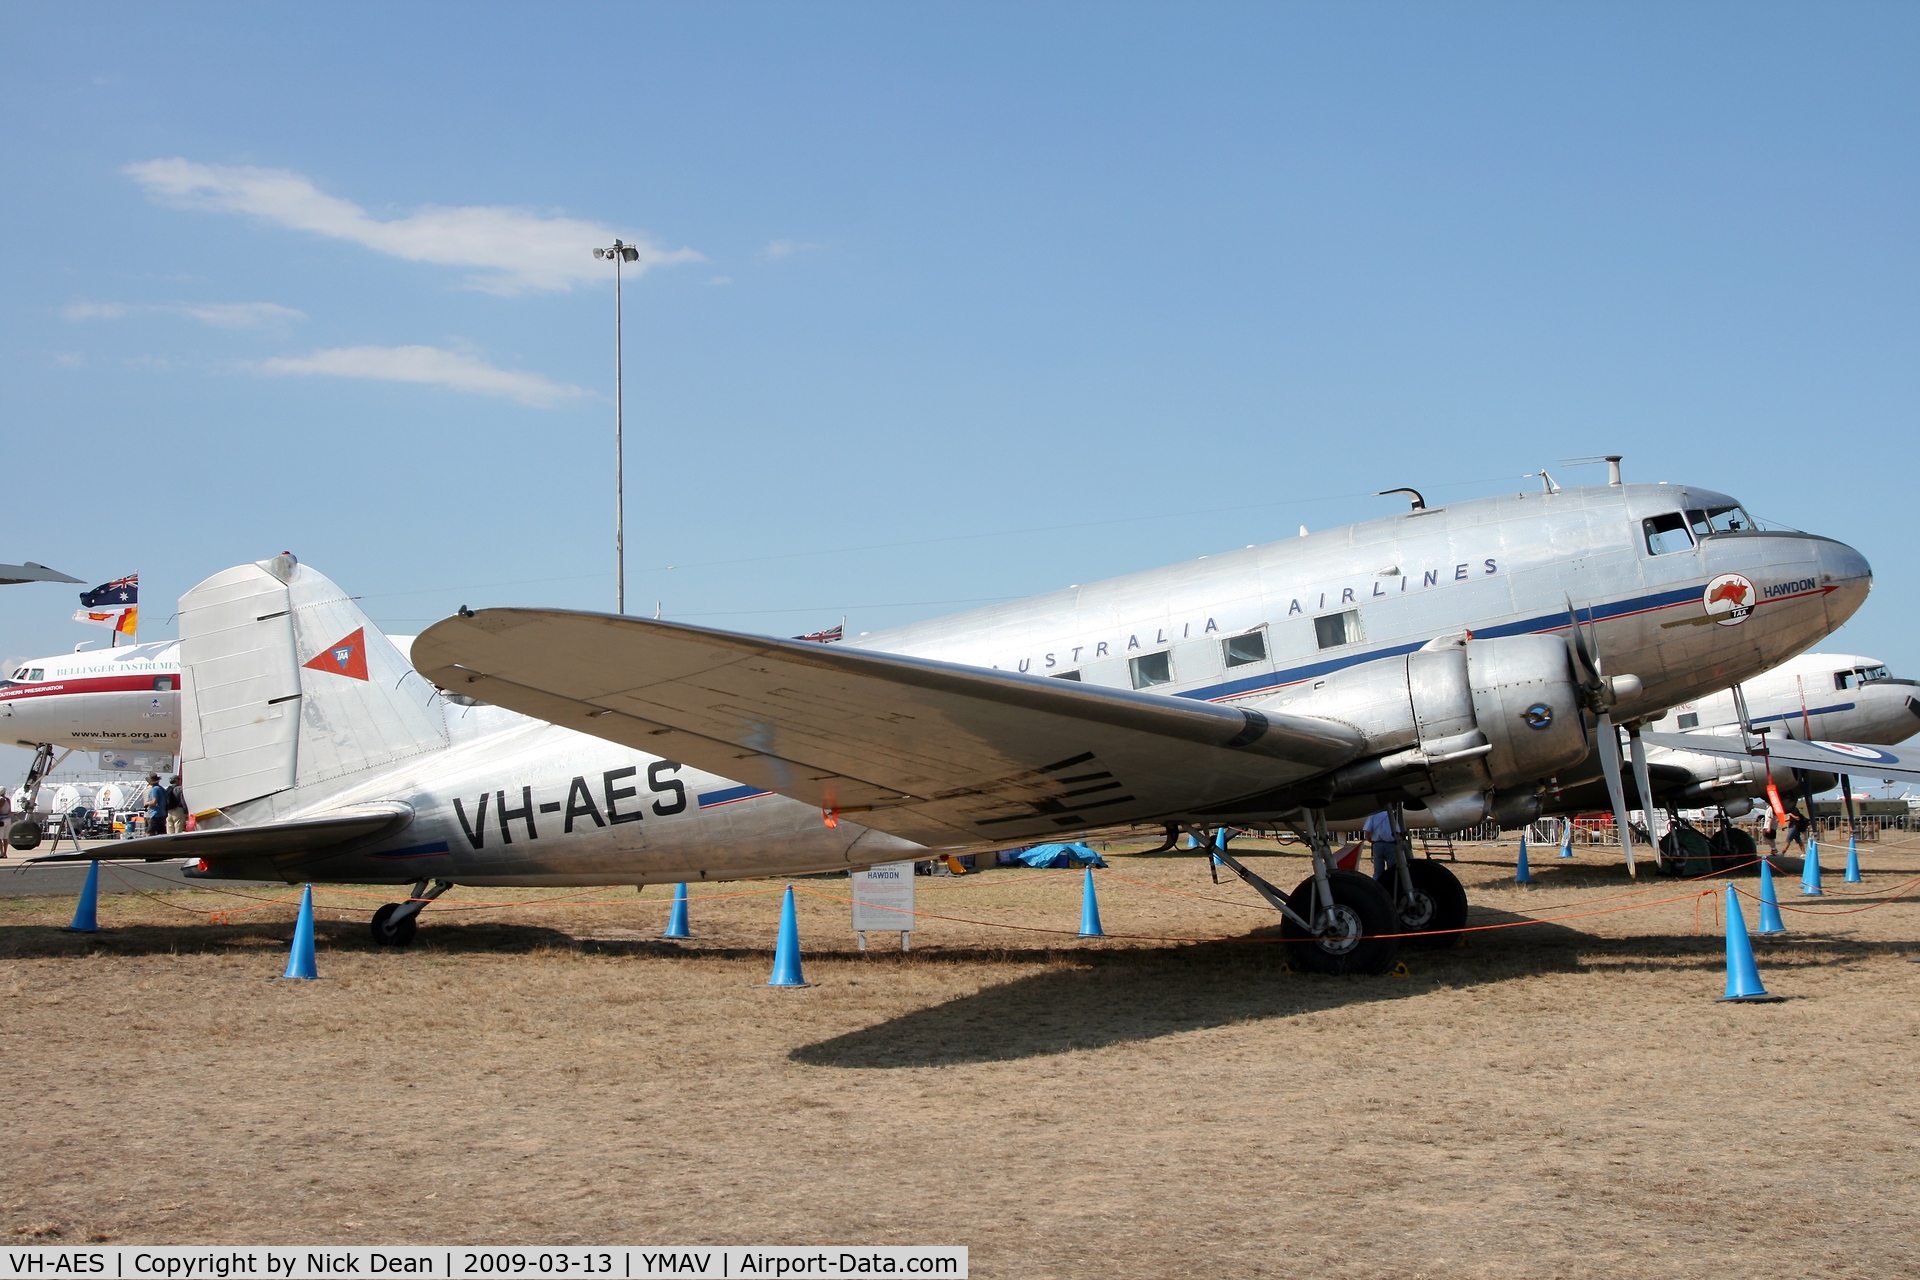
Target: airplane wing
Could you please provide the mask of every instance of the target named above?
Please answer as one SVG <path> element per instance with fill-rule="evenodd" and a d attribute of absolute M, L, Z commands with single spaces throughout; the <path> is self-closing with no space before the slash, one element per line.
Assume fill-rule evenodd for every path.
<path fill-rule="evenodd" d="M 81 580 L 33 562 L 29 561 L 19 565 L 0 564 L 0 585 L 8 585 L 39 581 L 78 584 Z"/>
<path fill-rule="evenodd" d="M 331 853 L 352 841 L 384 835 L 405 825 L 413 816 L 412 807 L 400 802 L 374 802 L 344 810 L 252 827 L 222 827 L 115 842 L 107 855 L 114 860 L 226 859 Z M 33 858 L 31 862 L 93 860 L 101 858 L 104 850 L 97 846 L 83 851 Z"/>
<path fill-rule="evenodd" d="M 1365 736 L 1345 724 L 819 643 L 752 636 L 658 620 L 554 610 L 496 609 L 442 620 L 415 640 L 411 657 L 422 674 L 446 689 L 851 816 L 853 820 L 936 848 L 1001 843 L 1092 827 L 1163 819 L 1317 776 L 1357 756 Z"/>
<path fill-rule="evenodd" d="M 1895 752 L 1882 747 L 1848 743 L 1778 739 L 1769 738 L 1767 754 L 1775 762 L 1795 768 L 1866 777 L 1897 778 L 1920 781 L 1920 752 Z M 1735 736 L 1642 733 L 1642 740 L 1649 745 L 1732 759 L 1757 759 L 1761 753 L 1748 751 Z"/>

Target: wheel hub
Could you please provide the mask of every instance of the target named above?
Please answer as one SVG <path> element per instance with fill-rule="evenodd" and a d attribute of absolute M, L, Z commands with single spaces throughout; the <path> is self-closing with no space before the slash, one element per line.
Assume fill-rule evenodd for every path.
<path fill-rule="evenodd" d="M 1400 910 L 1404 928 L 1409 932 L 1418 932 L 1426 930 L 1432 925 L 1437 913 L 1437 904 L 1431 896 L 1416 888 Z"/>
<path fill-rule="evenodd" d="M 1317 941 L 1320 948 L 1329 954 L 1340 955 L 1348 953 L 1358 946 L 1363 936 L 1364 930 L 1359 914 L 1347 905 L 1337 903 L 1322 914 L 1318 922 Z"/>

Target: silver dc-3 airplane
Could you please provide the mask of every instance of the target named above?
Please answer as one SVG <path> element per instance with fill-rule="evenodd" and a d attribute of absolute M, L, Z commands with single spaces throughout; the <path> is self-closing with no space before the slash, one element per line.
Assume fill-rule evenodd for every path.
<path fill-rule="evenodd" d="M 1024 844 L 1090 830 L 1210 831 L 1221 826 L 1291 826 L 1310 840 L 1314 873 L 1288 895 L 1221 855 L 1277 908 L 1297 960 L 1320 971 L 1382 971 L 1404 930 L 1442 941 L 1465 922 L 1465 893 L 1440 864 L 1406 858 L 1388 886 L 1332 866 L 1326 822 L 1418 800 L 1443 827 L 1529 820 L 1550 788 L 1601 775 L 1625 818 L 1617 729 L 1763 672 L 1833 631 L 1866 599 L 1872 572 L 1857 550 L 1822 536 L 1755 529 L 1733 498 L 1693 486 L 1618 483 L 1473 500 L 1393 516 L 828 644 L 739 634 L 662 620 L 545 609 L 462 610 L 416 638 L 409 665 L 337 586 L 289 554 L 225 570 L 180 598 L 183 765 L 198 831 L 126 843 L 127 855 L 202 858 L 205 876 L 409 884 L 414 893 L 375 916 L 375 938 L 404 943 L 422 906 L 449 886 L 644 884 L 803 873 Z"/>

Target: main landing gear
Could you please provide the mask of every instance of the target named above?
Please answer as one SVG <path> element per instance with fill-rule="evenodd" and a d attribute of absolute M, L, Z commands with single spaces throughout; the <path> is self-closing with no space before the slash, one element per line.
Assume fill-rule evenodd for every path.
<path fill-rule="evenodd" d="M 418 915 L 427 904 L 454 886 L 450 881 L 433 881 L 430 889 L 428 881 L 423 880 L 415 885 L 407 902 L 385 904 L 376 911 L 371 922 L 372 939 L 375 944 L 402 947 L 409 945 L 415 936 Z"/>
<path fill-rule="evenodd" d="M 1283 916 L 1282 930 L 1293 965 L 1311 972 L 1331 974 L 1382 974 L 1391 969 L 1400 942 L 1427 947 L 1452 945 L 1467 920 L 1467 899 L 1463 888 L 1447 867 L 1427 859 L 1402 858 L 1384 886 L 1362 873 L 1336 868 L 1327 828 L 1318 810 L 1305 810 L 1298 831 L 1312 850 L 1313 874 L 1284 899 L 1273 885 L 1246 868 L 1219 841 L 1210 852 L 1266 898 Z M 1402 834 L 1395 847 L 1405 850 L 1408 845 Z M 1402 831 L 1396 814 L 1395 830 Z"/>
<path fill-rule="evenodd" d="M 36 848 L 43 838 L 43 825 L 36 811 L 41 786 L 48 774 L 71 754 L 70 750 L 61 754 L 57 761 L 54 757 L 54 747 L 49 744 L 41 744 L 37 747 L 22 789 L 25 799 L 23 809 L 14 816 L 5 834 L 6 841 L 16 850 L 27 851 Z"/>
<path fill-rule="evenodd" d="M 1455 945 L 1469 913 L 1465 890 L 1451 870 L 1431 859 L 1412 859 L 1402 806 L 1396 802 L 1388 808 L 1397 856 L 1387 886 L 1399 918 L 1403 941 L 1412 946 L 1437 948 Z"/>

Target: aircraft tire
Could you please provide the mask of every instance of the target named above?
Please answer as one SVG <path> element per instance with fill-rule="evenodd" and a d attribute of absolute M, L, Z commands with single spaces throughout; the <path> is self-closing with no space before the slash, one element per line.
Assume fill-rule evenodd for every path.
<path fill-rule="evenodd" d="M 1336 869 L 1328 873 L 1336 920 L 1341 932 L 1330 939 L 1309 934 L 1289 919 L 1283 919 L 1282 930 L 1293 964 L 1304 971 L 1327 974 L 1383 974 L 1392 966 L 1399 939 L 1392 936 L 1400 931 L 1399 917 L 1386 890 L 1361 873 Z M 1308 920 L 1314 919 L 1315 887 L 1311 877 L 1297 887 L 1287 901 L 1294 911 Z"/>
<path fill-rule="evenodd" d="M 15 850 L 30 850 L 38 846 L 42 838 L 42 829 L 38 823 L 27 819 L 23 819 L 13 822 L 7 831 L 7 841 Z"/>
<path fill-rule="evenodd" d="M 386 945 L 404 947 L 410 944 L 415 935 L 417 927 L 417 915 L 410 915 L 394 923 L 392 918 L 402 904 L 390 903 L 384 905 L 375 912 L 371 922 L 371 933 L 375 945 Z"/>
<path fill-rule="evenodd" d="M 1433 859 L 1411 859 L 1407 867 L 1416 898 L 1411 910 L 1401 914 L 1401 931 L 1417 935 L 1402 940 L 1410 945 L 1436 949 L 1453 946 L 1460 937 L 1459 930 L 1467 923 L 1468 903 L 1463 886 L 1449 869 Z"/>

